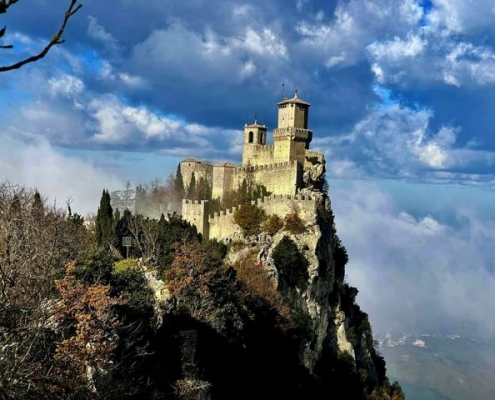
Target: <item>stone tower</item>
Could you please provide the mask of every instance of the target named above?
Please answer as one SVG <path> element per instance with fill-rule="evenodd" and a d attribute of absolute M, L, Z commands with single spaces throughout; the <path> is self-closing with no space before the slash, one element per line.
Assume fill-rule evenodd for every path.
<path fill-rule="evenodd" d="M 256 119 L 253 124 L 245 124 L 244 129 L 244 137 L 243 152 L 242 165 L 248 165 L 252 160 L 257 158 L 258 153 L 263 150 L 266 145 L 267 137 L 267 129 L 266 125 L 262 125 L 258 123 Z"/>
<path fill-rule="evenodd" d="M 305 160 L 305 154 L 312 139 L 312 131 L 308 129 L 308 117 L 310 104 L 298 98 L 297 91 L 295 95 L 292 99 L 285 99 L 278 104 L 278 127 L 273 130 L 274 148 L 274 162 L 277 163 L 291 161 L 297 161 L 304 164 Z"/>

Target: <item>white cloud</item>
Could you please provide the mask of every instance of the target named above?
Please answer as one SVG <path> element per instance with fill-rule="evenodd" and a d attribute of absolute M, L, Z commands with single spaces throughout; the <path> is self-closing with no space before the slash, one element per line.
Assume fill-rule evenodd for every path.
<path fill-rule="evenodd" d="M 54 96 L 61 95 L 68 98 L 71 98 L 78 94 L 82 93 L 85 88 L 84 83 L 78 78 L 72 75 L 65 74 L 59 77 L 53 77 L 49 79 L 48 84 L 53 97 Z"/>
<path fill-rule="evenodd" d="M 329 22 L 323 22 L 323 20 L 311 21 L 302 21 L 295 29 L 302 36 L 301 46 L 310 48 L 313 52 L 312 56 L 316 58 L 322 58 L 324 63 L 328 67 L 352 65 L 366 58 L 366 47 L 374 42 L 379 42 L 393 35 L 400 39 L 416 28 L 423 15 L 423 9 L 413 0 L 402 1 L 398 8 L 396 3 L 384 0 L 354 0 L 346 3 L 340 2 L 335 11 L 333 20 Z M 412 43 L 417 47 L 417 43 Z"/>
<path fill-rule="evenodd" d="M 382 60 L 384 59 L 390 62 L 393 62 L 417 56 L 423 52 L 426 45 L 426 41 L 416 35 L 411 35 L 405 40 L 395 37 L 393 41 L 375 42 L 368 46 L 368 48 L 376 60 Z"/>
<path fill-rule="evenodd" d="M 22 142 L 4 133 L 2 137 L 2 146 L 0 146 L 0 169 L 2 173 L 2 178 L 18 184 L 36 188 L 53 203 L 60 207 L 64 207 L 65 201 L 69 198 L 73 199 L 72 210 L 84 216 L 89 213 L 95 213 L 97 209 L 103 188 L 114 190 L 124 185 L 117 177 L 90 163 L 65 156 L 54 148 L 40 136 L 32 136 L 30 142 Z"/>
<path fill-rule="evenodd" d="M 461 174 L 462 168 L 470 167 L 485 170 L 491 166 L 495 160 L 495 153 L 483 150 L 469 145 L 462 147 L 456 145 L 458 135 L 462 132 L 459 128 L 445 126 L 434 132 L 429 124 L 433 115 L 431 109 L 415 110 L 392 103 L 384 107 L 373 110 L 353 127 L 347 134 L 322 140 L 315 140 L 316 146 L 333 149 L 326 156 L 330 163 L 328 170 L 329 175 L 339 177 L 391 176 L 390 177 L 433 179 L 438 180 L 445 179 L 449 180 L 467 178 Z M 441 171 L 450 173 L 442 176 Z M 428 176 L 427 171 L 431 171 L 432 175 Z M 358 164 L 355 160 L 360 160 Z"/>
<path fill-rule="evenodd" d="M 359 182 L 350 189 L 332 189 L 332 202 L 337 223 L 337 231 L 348 251 L 350 260 L 346 270 L 349 282 L 360 290 L 357 301 L 363 309 L 370 313 L 370 320 L 374 328 L 382 333 L 391 330 L 400 332 L 419 333 L 433 329 L 450 333 L 458 328 L 490 336 L 495 335 L 495 323 L 489 317 L 495 298 L 495 278 L 492 261 L 495 256 L 495 250 L 491 244 L 495 238 L 495 221 L 477 218 L 473 213 L 458 208 L 456 220 L 450 225 L 429 215 L 414 217 L 405 210 L 400 210 L 397 204 L 374 185 Z M 428 208 L 428 199 L 425 193 L 423 208 Z"/>
<path fill-rule="evenodd" d="M 248 52 L 262 56 L 264 55 L 277 57 L 288 58 L 287 48 L 281 39 L 276 36 L 274 32 L 267 28 L 264 28 L 260 33 L 250 28 L 248 28 L 243 38 L 239 40 L 234 38 L 233 42 L 234 46 L 247 50 Z"/>

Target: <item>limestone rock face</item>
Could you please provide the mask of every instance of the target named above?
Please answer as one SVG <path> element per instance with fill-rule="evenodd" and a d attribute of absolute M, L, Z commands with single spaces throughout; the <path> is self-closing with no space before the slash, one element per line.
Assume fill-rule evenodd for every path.
<path fill-rule="evenodd" d="M 267 270 L 275 286 L 291 306 L 298 313 L 306 314 L 309 318 L 310 324 L 309 334 L 300 341 L 300 359 L 311 375 L 317 375 L 317 366 L 322 363 L 325 351 L 329 351 L 337 357 L 347 355 L 354 360 L 355 370 L 365 368 L 368 375 L 375 383 L 377 375 L 372 357 L 374 349 L 369 347 L 369 342 L 364 335 L 356 337 L 354 326 L 358 324 L 352 310 L 346 310 L 344 306 L 345 299 L 343 273 L 336 273 L 336 261 L 334 256 L 338 240 L 333 221 L 330 199 L 326 193 L 313 191 L 312 195 L 317 196 L 318 210 L 317 215 L 304 219 L 306 229 L 303 233 L 293 234 L 283 230 L 271 237 L 262 236 L 257 243 L 253 243 L 253 237 L 249 241 L 251 246 L 256 245 L 258 249 L 257 263 Z M 273 260 L 272 253 L 285 235 L 297 244 L 299 250 L 309 262 L 307 286 L 304 290 L 284 284 L 278 267 Z M 242 252 L 230 252 L 229 263 L 243 257 Z"/>

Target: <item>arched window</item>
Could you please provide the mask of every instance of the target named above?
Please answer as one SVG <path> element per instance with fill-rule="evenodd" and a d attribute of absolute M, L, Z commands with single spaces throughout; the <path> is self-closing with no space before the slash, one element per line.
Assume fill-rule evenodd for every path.
<path fill-rule="evenodd" d="M 258 136 L 258 142 L 259 144 L 263 144 L 263 132 L 261 131 L 259 131 Z"/>
<path fill-rule="evenodd" d="M 253 143 L 253 135 L 254 135 L 252 131 L 250 131 L 249 134 L 248 142 L 251 143 Z"/>

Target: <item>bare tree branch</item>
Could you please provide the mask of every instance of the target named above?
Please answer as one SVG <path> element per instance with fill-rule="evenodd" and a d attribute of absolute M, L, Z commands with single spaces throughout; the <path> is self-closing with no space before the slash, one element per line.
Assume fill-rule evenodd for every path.
<path fill-rule="evenodd" d="M 63 21 L 59 29 L 41 52 L 35 55 L 10 65 L 6 66 L 0 66 L 0 72 L 4 72 L 20 68 L 25 65 L 39 60 L 46 56 L 46 55 L 53 46 L 61 44 L 65 42 L 62 38 L 64 31 L 69 20 L 75 13 L 79 11 L 82 6 L 77 0 L 71 0 L 70 5 L 66 11 Z M 18 2 L 20 0 L 0 0 L 0 14 L 5 13 L 10 6 Z M 0 46 L 0 48 L 12 48 L 11 44 L 10 45 Z M 5 34 L 5 28 L 3 28 L 1 33 Z"/>
<path fill-rule="evenodd" d="M 5 13 L 10 6 L 18 2 L 20 0 L 0 0 L 0 14 Z"/>

